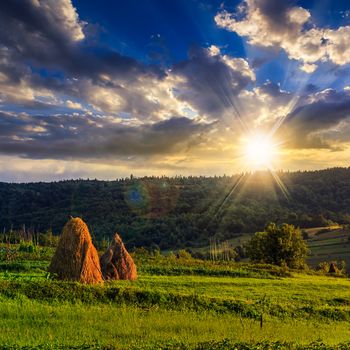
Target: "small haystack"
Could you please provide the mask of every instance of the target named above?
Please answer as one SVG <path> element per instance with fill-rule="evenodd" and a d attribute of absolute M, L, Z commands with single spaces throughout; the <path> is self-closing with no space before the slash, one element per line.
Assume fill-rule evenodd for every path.
<path fill-rule="evenodd" d="M 329 271 L 327 272 L 334 274 L 338 272 L 338 270 L 337 266 L 335 262 L 331 262 L 329 267 Z"/>
<path fill-rule="evenodd" d="M 97 251 L 92 242 L 90 234 L 87 226 L 81 218 L 71 218 L 65 225 L 56 250 L 49 267 L 49 272 L 57 274 L 59 279 L 66 280 L 78 281 L 82 283 L 92 284 L 96 283 L 103 282 L 99 259 Z"/>
<path fill-rule="evenodd" d="M 136 266 L 132 258 L 126 249 L 119 235 L 116 233 L 110 245 L 107 250 L 103 255 L 100 260 L 103 277 L 107 280 L 115 280 L 119 279 L 124 280 L 137 280 L 137 271 Z"/>

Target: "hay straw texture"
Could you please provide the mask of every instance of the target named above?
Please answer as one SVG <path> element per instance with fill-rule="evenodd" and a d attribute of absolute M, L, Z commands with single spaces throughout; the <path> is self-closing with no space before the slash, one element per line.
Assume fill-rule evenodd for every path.
<path fill-rule="evenodd" d="M 107 250 L 100 259 L 102 272 L 105 279 L 108 280 L 115 280 L 119 279 L 124 280 L 137 280 L 137 271 L 135 263 L 130 255 L 127 251 L 119 235 L 116 233 L 110 245 Z"/>
<path fill-rule="evenodd" d="M 87 226 L 83 220 L 79 218 L 71 218 L 64 227 L 58 246 L 49 266 L 49 272 L 57 274 L 59 279 L 77 281 L 88 284 L 93 284 L 103 282 L 98 253 L 92 242 L 90 234 Z"/>

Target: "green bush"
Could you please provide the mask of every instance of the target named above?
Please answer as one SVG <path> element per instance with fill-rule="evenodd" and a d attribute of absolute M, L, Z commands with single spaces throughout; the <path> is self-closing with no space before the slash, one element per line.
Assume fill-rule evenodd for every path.
<path fill-rule="evenodd" d="M 191 254 L 186 250 L 184 249 L 182 249 L 178 251 L 177 257 L 180 259 L 187 260 L 191 260 L 192 258 Z"/>
<path fill-rule="evenodd" d="M 34 241 L 25 241 L 21 240 L 18 249 L 19 252 L 23 252 L 32 253 L 36 252 L 37 249 L 33 242 Z"/>
<path fill-rule="evenodd" d="M 297 269 L 304 268 L 305 264 L 305 260 L 308 253 L 307 243 L 303 239 L 300 230 L 292 225 L 284 224 L 278 227 L 275 223 L 270 223 L 263 232 L 257 232 L 247 244 L 247 253 L 252 262 L 268 263 L 280 266 L 286 266 Z"/>

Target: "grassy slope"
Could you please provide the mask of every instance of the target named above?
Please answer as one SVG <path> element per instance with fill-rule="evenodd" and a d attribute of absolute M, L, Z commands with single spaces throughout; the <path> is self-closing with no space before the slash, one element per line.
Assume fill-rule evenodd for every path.
<path fill-rule="evenodd" d="M 310 239 L 309 238 L 308 243 L 310 250 L 310 256 L 308 262 L 310 265 L 315 266 L 320 262 L 324 261 L 345 260 L 349 269 L 350 265 L 350 241 L 348 240 L 350 236 L 350 229 L 337 229 L 322 233 L 318 234 L 314 234 L 317 232 L 311 230 L 309 231 Z"/>

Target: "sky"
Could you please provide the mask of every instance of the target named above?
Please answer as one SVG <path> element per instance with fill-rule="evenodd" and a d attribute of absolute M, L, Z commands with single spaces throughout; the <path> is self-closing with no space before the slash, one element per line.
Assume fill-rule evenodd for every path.
<path fill-rule="evenodd" d="M 213 175 L 232 174 L 266 167 L 271 170 L 310 170 L 349 165 L 350 145 L 350 6 L 349 0 L 244 0 L 240 1 L 194 0 L 130 0 L 126 1 L 54 0 L 1 0 L 0 5 L 0 181 L 13 182 L 47 181 L 76 178 L 114 179 L 127 176 L 164 175 Z"/>

